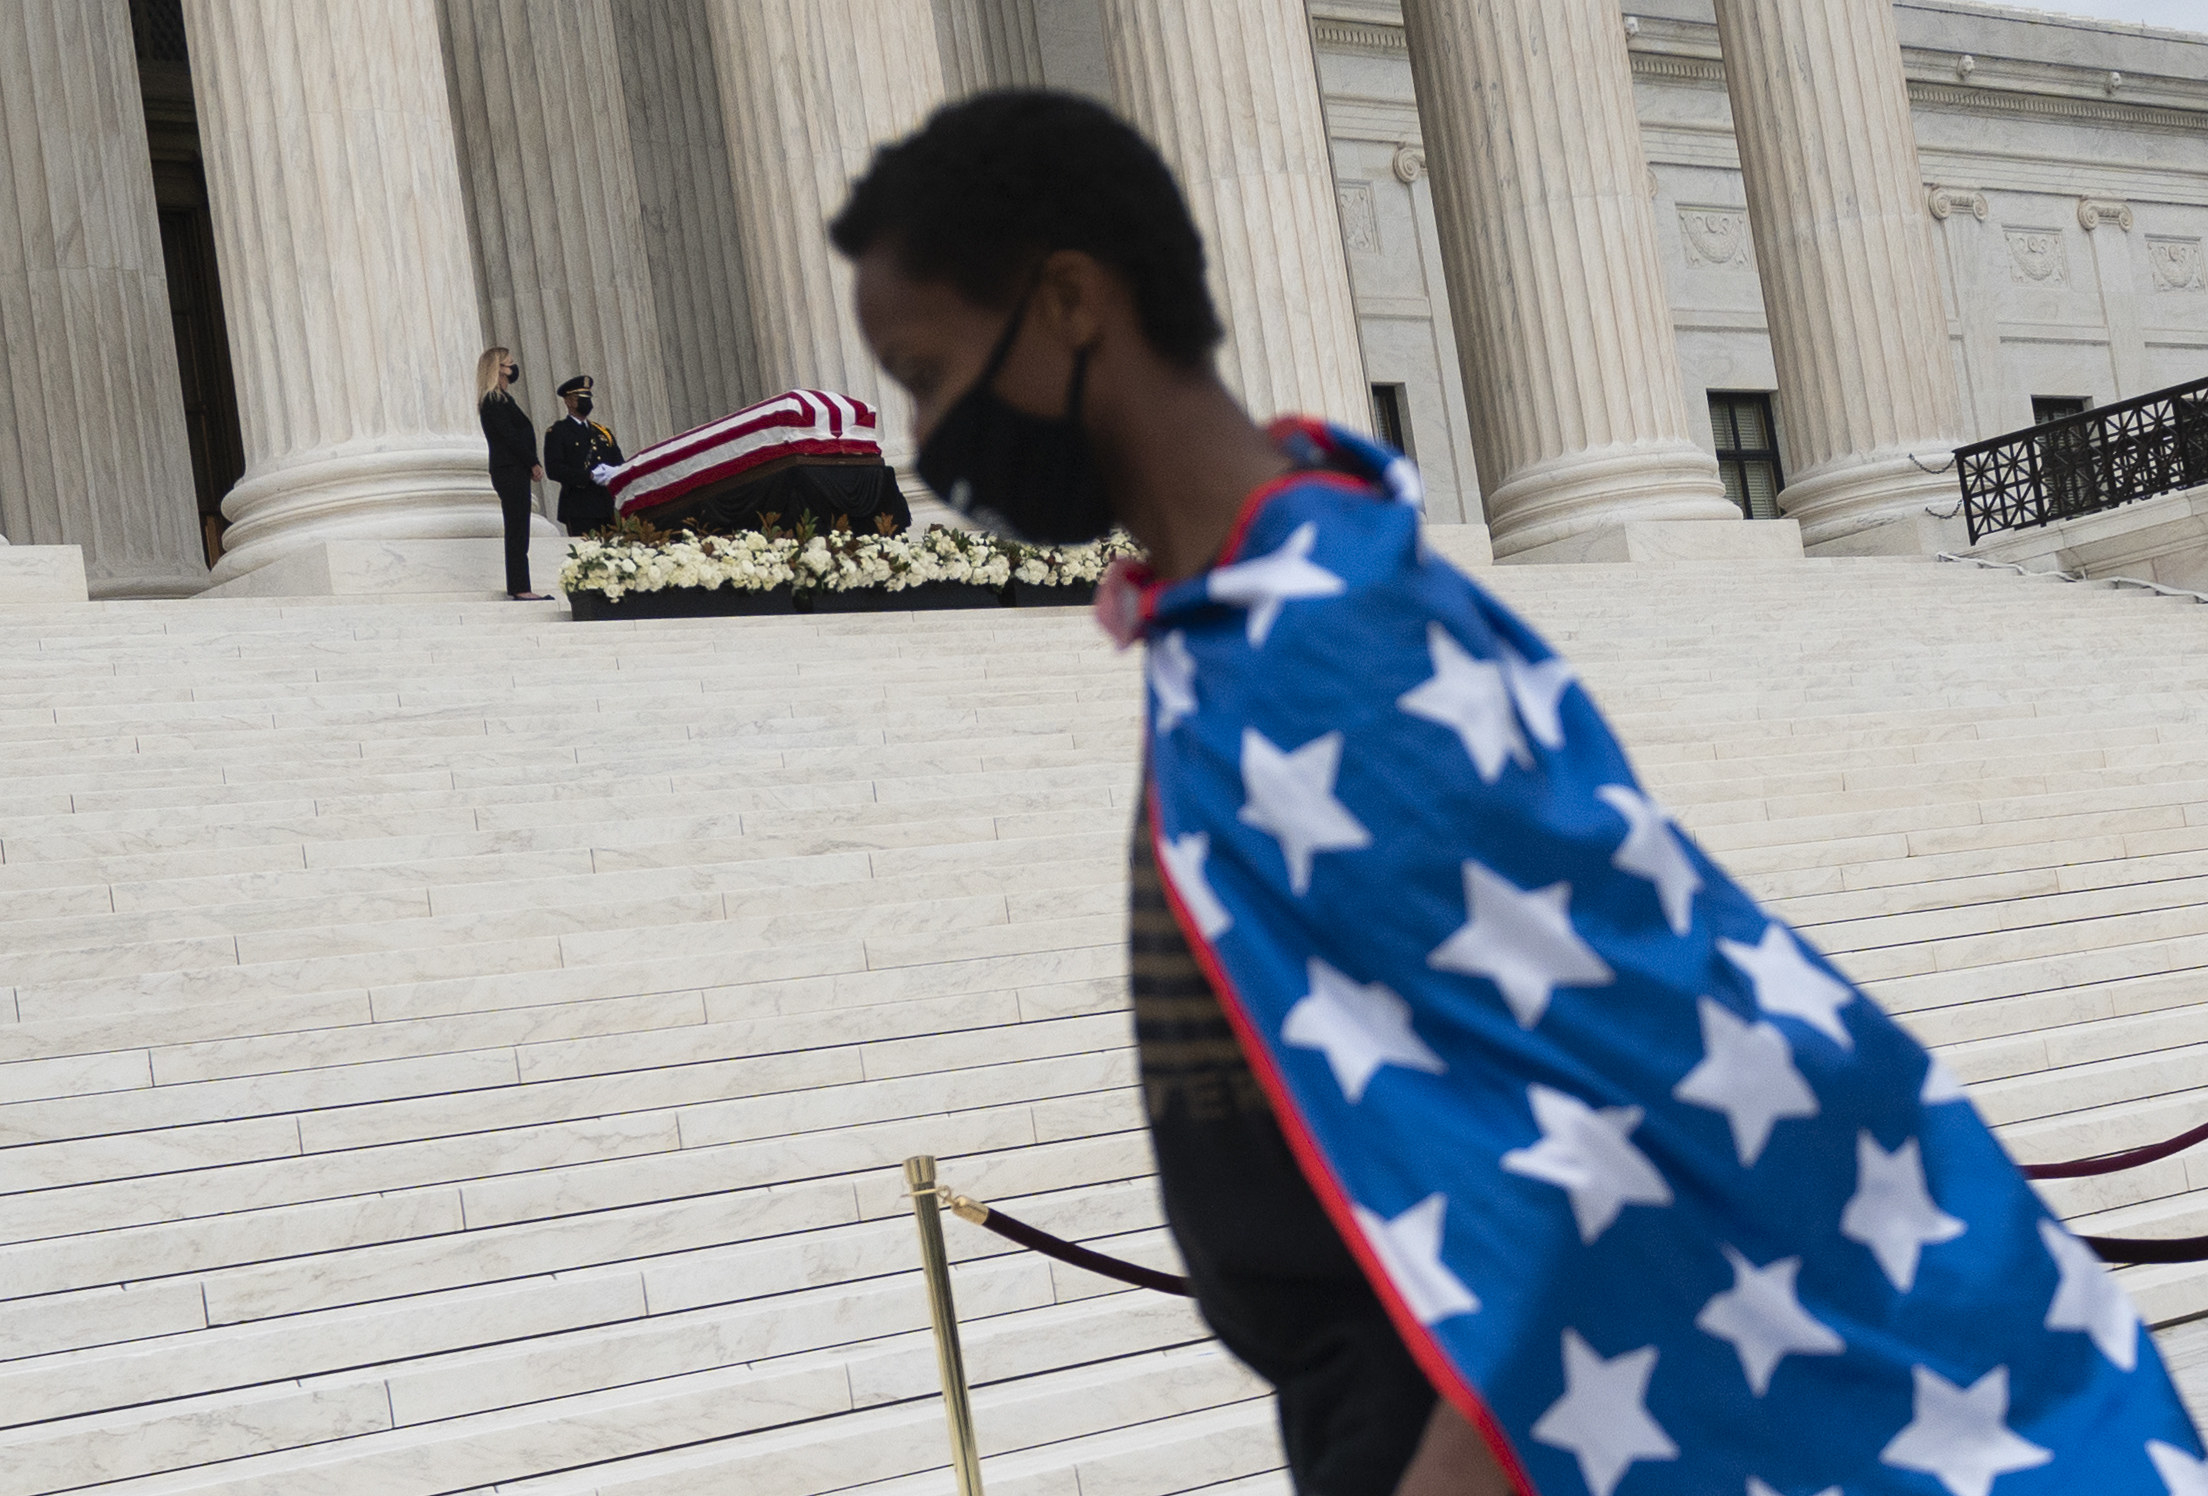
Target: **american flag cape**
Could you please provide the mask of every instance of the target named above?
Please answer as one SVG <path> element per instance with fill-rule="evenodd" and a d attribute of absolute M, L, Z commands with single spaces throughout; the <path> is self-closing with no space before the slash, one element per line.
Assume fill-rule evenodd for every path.
<path fill-rule="evenodd" d="M 1254 494 L 1213 570 L 1142 594 L 1155 849 L 1176 917 L 1219 994 L 1304 1170 L 1434 1384 L 1482 1431 L 1522 1490 L 1549 1496 L 2208 1496 L 2201 1444 L 2133 1307 L 2098 1261 L 2045 1210 L 1945 1070 L 1787 926 L 1769 916 L 1655 807 L 1572 668 L 1484 590 L 1423 549 L 1408 464 L 1353 435 L 1308 424 L 1285 428 L 1288 449 L 1315 464 Z"/>

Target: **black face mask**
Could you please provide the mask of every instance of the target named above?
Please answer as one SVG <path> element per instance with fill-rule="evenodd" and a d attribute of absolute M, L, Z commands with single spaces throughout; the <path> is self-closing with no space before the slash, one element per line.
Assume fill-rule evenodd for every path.
<path fill-rule="evenodd" d="M 594 407 L 593 399 L 586 395 L 577 398 L 575 406 L 576 414 L 580 417 L 588 417 Z"/>
<path fill-rule="evenodd" d="M 517 363 L 508 366 L 505 372 L 506 382 L 510 385 L 518 383 L 520 376 L 520 369 Z"/>
<path fill-rule="evenodd" d="M 978 379 L 941 418 L 918 455 L 917 468 L 924 481 L 950 505 L 988 530 L 1031 543 L 1066 545 L 1094 542 L 1109 533 L 1115 518 L 1103 492 L 1080 416 L 1090 350 L 1077 351 L 1063 418 L 1042 418 L 1017 410 L 994 391 L 993 385 L 1022 327 L 1028 303 L 1023 299 Z"/>

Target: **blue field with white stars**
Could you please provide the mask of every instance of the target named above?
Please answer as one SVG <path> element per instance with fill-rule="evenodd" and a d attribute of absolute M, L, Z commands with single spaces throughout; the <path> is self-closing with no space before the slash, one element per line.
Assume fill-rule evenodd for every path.
<path fill-rule="evenodd" d="M 1151 596 L 1147 672 L 1156 848 L 1178 911 L 1318 1187 L 1426 1366 L 1463 1407 L 1488 1411 L 1522 1473 L 1543 1496 L 2208 1496 L 2201 1445 L 2131 1304 L 2093 1254 L 2050 1217 L 1953 1081 L 1921 1047 L 1696 848 L 1652 801 L 1573 670 L 1499 603 L 1420 546 L 1417 511 L 1386 493 L 1391 455 L 1340 432 L 1320 444 L 1369 481 L 1317 475 L 1269 494 L 1221 566 Z"/>

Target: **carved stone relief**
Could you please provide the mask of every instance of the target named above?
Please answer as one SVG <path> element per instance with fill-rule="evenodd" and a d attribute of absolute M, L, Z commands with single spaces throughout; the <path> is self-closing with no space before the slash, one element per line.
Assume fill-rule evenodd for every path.
<path fill-rule="evenodd" d="M 2157 291 L 2208 292 L 2208 254 L 2204 254 L 2203 243 L 2200 239 L 2150 237 L 2147 242 L 2149 259 Z"/>
<path fill-rule="evenodd" d="M 1348 182 L 1340 185 L 1338 191 L 1342 229 L 1345 245 L 1353 252 L 1373 254 L 1380 253 L 1382 248 L 1375 201 L 1371 184 L 1364 182 Z"/>
<path fill-rule="evenodd" d="M 1425 174 L 1427 164 L 1425 151 L 1422 147 L 1406 143 L 1397 147 L 1391 161 L 1391 170 L 1396 179 L 1408 186 L 1416 182 Z"/>
<path fill-rule="evenodd" d="M 2008 228 L 2005 232 L 2011 260 L 2013 278 L 2020 283 L 2047 286 L 2063 286 L 2069 283 L 2069 271 L 2062 233 L 2058 230 Z"/>
<path fill-rule="evenodd" d="M 1745 211 L 1731 208 L 1683 206 L 1679 209 L 1679 219 L 1686 258 L 1689 266 L 1733 269 L 1746 271 L 1754 269 L 1752 238 Z"/>

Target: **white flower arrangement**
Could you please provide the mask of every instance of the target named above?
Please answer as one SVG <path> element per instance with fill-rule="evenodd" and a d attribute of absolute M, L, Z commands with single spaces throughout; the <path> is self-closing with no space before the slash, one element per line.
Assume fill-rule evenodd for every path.
<path fill-rule="evenodd" d="M 599 592 L 611 603 L 628 594 L 687 588 L 766 592 L 785 587 L 798 592 L 898 591 L 931 583 L 969 584 L 999 592 L 1015 579 L 1030 586 L 1073 586 L 1096 583 L 1114 558 L 1139 554 L 1120 532 L 1093 546 L 1034 547 L 971 531 L 932 526 L 923 533 L 896 535 L 860 534 L 845 530 L 818 534 L 652 535 L 584 536 L 571 540 L 560 578 L 563 593 Z"/>

